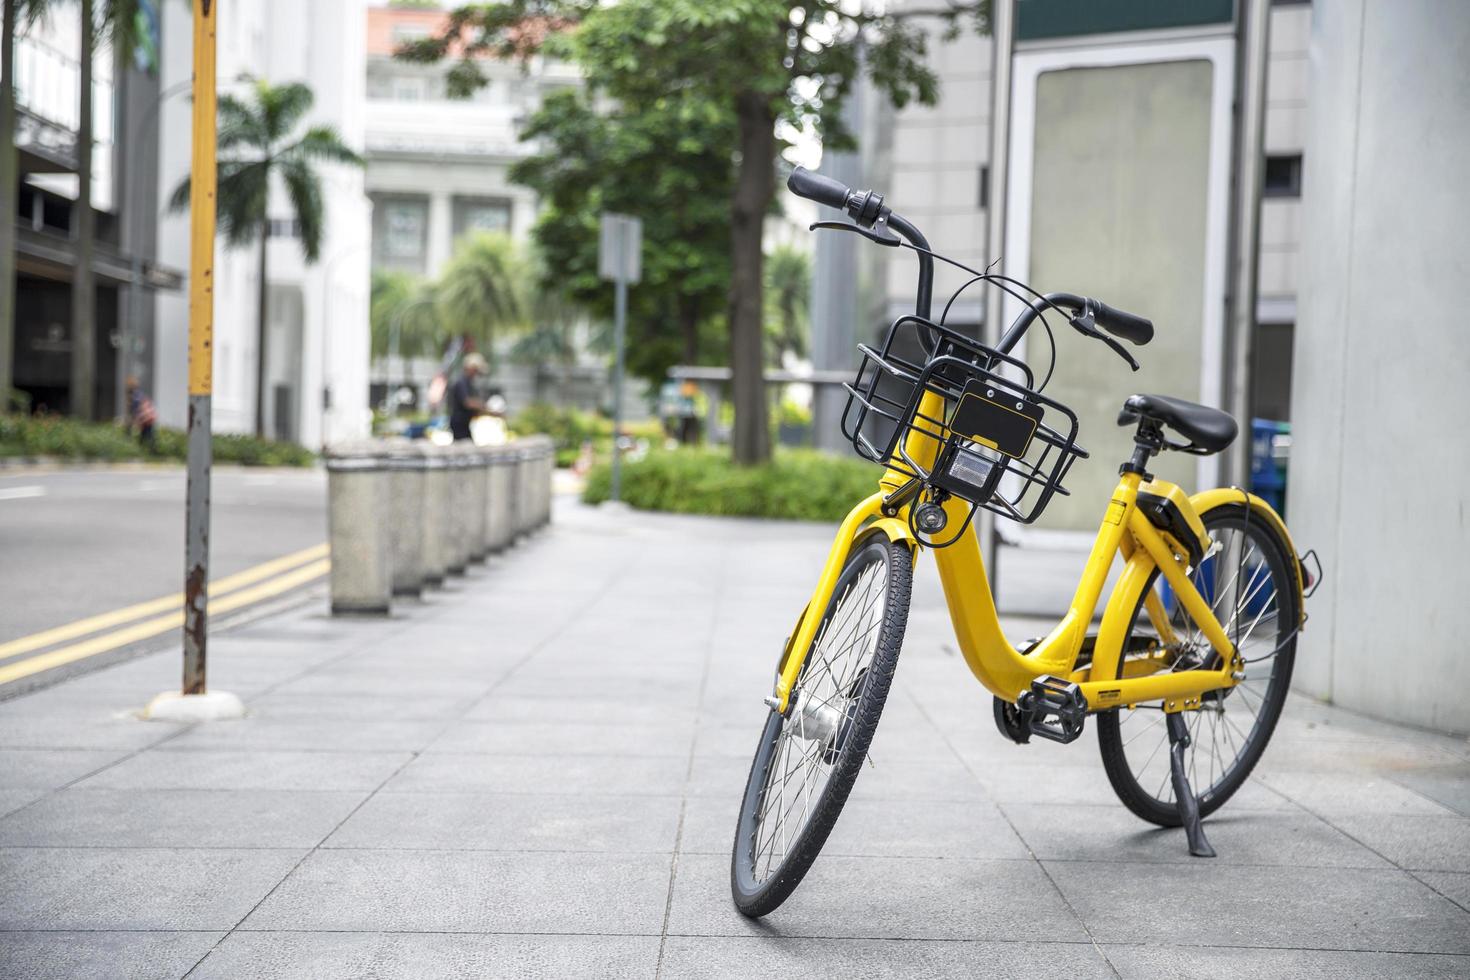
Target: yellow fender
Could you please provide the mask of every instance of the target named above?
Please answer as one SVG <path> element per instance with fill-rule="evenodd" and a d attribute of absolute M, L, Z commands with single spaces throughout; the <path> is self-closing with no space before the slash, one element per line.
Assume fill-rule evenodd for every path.
<path fill-rule="evenodd" d="M 1260 516 L 1276 529 L 1286 543 L 1295 578 L 1300 617 L 1299 625 L 1306 622 L 1305 603 L 1303 599 L 1305 586 L 1299 553 L 1283 520 L 1270 504 L 1262 498 L 1238 488 L 1214 488 L 1190 496 L 1190 500 L 1196 511 L 1202 518 L 1208 510 L 1227 504 L 1238 504 L 1248 500 L 1252 515 Z"/>
<path fill-rule="evenodd" d="M 775 692 L 780 712 L 786 710 L 790 692 L 799 673 L 803 657 L 814 641 L 817 628 L 854 543 L 873 533 L 883 533 L 891 542 L 903 544 L 915 553 L 918 543 L 905 520 L 883 516 L 881 508 L 883 493 L 876 493 L 856 506 L 844 520 L 836 535 L 814 594 L 803 610 L 784 648 L 778 667 L 778 679 Z"/>

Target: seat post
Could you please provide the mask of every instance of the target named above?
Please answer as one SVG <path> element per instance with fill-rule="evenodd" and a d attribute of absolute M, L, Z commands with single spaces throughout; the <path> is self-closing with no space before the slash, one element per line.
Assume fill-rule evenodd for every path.
<path fill-rule="evenodd" d="M 1140 417 L 1134 437 L 1135 448 L 1131 458 L 1120 466 L 1119 474 L 1136 473 L 1146 480 L 1152 480 L 1152 474 L 1147 472 L 1147 465 L 1152 456 L 1162 451 L 1164 444 L 1162 426 L 1155 420 L 1145 417 Z"/>

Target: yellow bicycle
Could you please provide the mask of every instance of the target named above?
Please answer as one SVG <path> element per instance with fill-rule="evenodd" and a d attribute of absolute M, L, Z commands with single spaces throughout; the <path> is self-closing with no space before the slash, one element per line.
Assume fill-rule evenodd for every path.
<path fill-rule="evenodd" d="M 841 524 L 815 590 L 785 645 L 739 813 L 732 858 L 732 895 L 740 912 L 757 917 L 776 909 L 799 884 L 829 835 L 862 766 L 892 682 L 907 620 L 914 561 L 932 550 L 960 648 L 972 673 L 992 694 L 999 731 L 1019 743 L 1035 736 L 1066 743 L 1080 737 L 1088 714 L 1095 715 L 1105 772 L 1123 804 L 1147 822 L 1185 828 L 1192 855 L 1214 856 L 1199 822 L 1242 786 L 1274 731 L 1288 689 L 1314 554 L 1299 557 L 1281 517 L 1263 500 L 1236 487 L 1191 494 L 1148 473 L 1150 458 L 1166 450 L 1206 455 L 1226 448 L 1238 434 L 1235 420 L 1220 410 L 1156 394 L 1128 397 L 1117 422 L 1135 427 L 1133 455 L 1123 463 L 1069 611 L 1048 635 L 1018 651 L 1002 633 L 972 520 L 978 508 L 1024 523 L 1035 522 L 1079 457 L 1077 416 L 1038 385 L 1029 366 L 1011 353 L 1030 326 L 1054 313 L 1138 367 L 1117 337 L 1142 346 L 1154 335 L 1150 321 L 1068 292 L 1042 295 L 1014 280 L 968 268 L 931 250 L 922 233 L 876 195 L 797 168 L 787 183 L 792 193 L 847 212 L 852 221 L 815 223 L 918 254 L 917 311 L 894 322 L 880 348 L 865 346 L 842 425 L 859 455 L 885 466 L 877 492 L 857 505 Z M 1026 303 L 997 345 L 990 348 L 930 317 L 934 260 L 949 262 Z M 1124 565 L 1095 632 L 1091 627 L 1109 571 L 1118 554 Z"/>

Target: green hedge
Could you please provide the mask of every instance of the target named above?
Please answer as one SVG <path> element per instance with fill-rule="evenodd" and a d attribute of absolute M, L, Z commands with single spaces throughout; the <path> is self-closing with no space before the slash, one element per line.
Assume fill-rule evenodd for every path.
<path fill-rule="evenodd" d="M 0 414 L 0 457 L 48 457 L 72 460 L 111 461 L 150 459 L 184 461 L 187 455 L 187 436 L 183 431 L 159 428 L 155 431 L 156 445 L 151 453 L 144 451 L 136 438 L 118 426 L 108 423 L 89 423 L 65 417 Z M 233 434 L 216 434 L 213 438 L 214 462 L 261 466 L 310 466 L 316 455 L 299 445 Z"/>
<path fill-rule="evenodd" d="M 523 436 L 545 434 L 552 438 L 555 447 L 557 467 L 569 467 L 576 461 L 585 442 L 592 442 L 596 457 L 606 457 L 611 452 L 612 421 L 603 415 L 545 403 L 533 403 L 518 413 L 508 424 L 512 434 Z M 659 440 L 663 438 L 662 429 L 657 419 L 623 423 L 624 432 L 636 438 Z"/>
<path fill-rule="evenodd" d="M 622 499 L 634 508 L 682 513 L 826 521 L 841 520 L 856 503 L 875 492 L 881 471 L 871 464 L 850 458 L 840 458 L 808 450 L 779 451 L 771 463 L 753 467 L 740 467 L 733 464 L 726 450 L 684 450 L 651 452 L 641 460 L 625 462 L 622 473 Z M 600 462 L 589 474 L 582 499 L 597 504 L 609 498 L 610 466 Z"/>

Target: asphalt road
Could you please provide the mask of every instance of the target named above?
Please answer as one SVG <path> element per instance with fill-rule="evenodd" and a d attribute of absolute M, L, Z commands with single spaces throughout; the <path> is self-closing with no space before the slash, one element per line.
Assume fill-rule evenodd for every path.
<path fill-rule="evenodd" d="M 181 468 L 137 467 L 122 468 L 0 471 L 0 643 L 86 617 L 183 590 L 185 471 Z M 213 475 L 211 578 L 218 578 L 326 541 L 326 478 L 320 470 L 218 468 Z"/>

